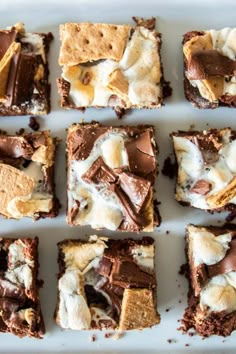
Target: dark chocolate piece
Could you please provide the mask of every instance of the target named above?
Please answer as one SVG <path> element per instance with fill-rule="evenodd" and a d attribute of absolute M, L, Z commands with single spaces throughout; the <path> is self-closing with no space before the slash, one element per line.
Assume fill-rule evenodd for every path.
<path fill-rule="evenodd" d="M 19 337 L 27 336 L 41 339 L 45 332 L 44 323 L 40 307 L 39 294 L 40 282 L 37 278 L 39 265 L 38 260 L 38 238 L 30 239 L 25 238 L 21 239 L 12 239 L 4 238 L 0 239 L 0 251 L 1 255 L 0 272 L 0 332 L 6 332 L 11 333 Z M 22 277 L 17 277 L 18 273 L 22 273 Z"/>

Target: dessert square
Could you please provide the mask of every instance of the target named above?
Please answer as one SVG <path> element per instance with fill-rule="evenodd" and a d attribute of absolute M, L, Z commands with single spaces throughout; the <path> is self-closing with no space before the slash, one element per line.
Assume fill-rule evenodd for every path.
<path fill-rule="evenodd" d="M 189 269 L 188 275 L 190 288 L 188 296 L 188 306 L 185 312 L 182 322 L 182 330 L 187 331 L 192 327 L 202 336 L 207 337 L 211 335 L 228 336 L 236 327 L 236 265 L 235 261 L 236 241 L 236 229 L 235 225 L 228 225 L 221 227 L 188 225 L 186 231 L 186 250 Z"/>
<path fill-rule="evenodd" d="M 178 174 L 176 184 L 176 190 L 175 194 L 176 200 L 182 204 L 205 210 L 210 212 L 227 210 L 233 213 L 236 209 L 236 162 L 235 158 L 236 154 L 236 132 L 230 128 L 213 129 L 202 131 L 180 131 L 172 133 L 173 144 L 178 166 Z"/>
<path fill-rule="evenodd" d="M 27 238 L 18 239 L 0 238 L 0 332 L 11 333 L 19 337 L 27 336 L 37 338 L 42 338 L 45 332 L 44 323 L 40 307 L 39 294 L 40 282 L 38 276 L 38 270 L 39 266 L 38 259 L 38 237 L 33 239 Z"/>
<path fill-rule="evenodd" d="M 153 231 L 154 226 L 159 225 L 161 219 L 154 210 L 153 191 L 157 167 L 156 158 L 157 146 L 155 140 L 153 127 L 147 125 L 114 127 L 101 125 L 97 123 L 77 124 L 71 126 L 68 131 L 67 142 L 68 165 L 67 172 L 68 199 L 67 222 L 71 225 L 89 225 L 93 228 L 98 229 L 104 228 L 112 230 L 132 231 L 136 232 L 143 231 Z"/>
<path fill-rule="evenodd" d="M 50 43 L 53 37 L 51 33 L 27 33 L 22 23 L 18 23 L 11 28 L 4 30 L 0 30 L 0 116 L 13 116 L 33 114 L 33 115 L 46 114 L 50 112 L 50 85 L 48 82 L 49 69 L 48 68 L 47 55 Z"/>
<path fill-rule="evenodd" d="M 140 240 L 127 239 L 117 240 L 111 240 L 105 237 L 94 236 L 90 236 L 89 242 L 78 240 L 64 240 L 58 244 L 59 253 L 58 260 L 59 265 L 58 286 L 58 299 L 55 318 L 58 325 L 65 329 L 80 330 L 87 329 L 117 329 L 122 331 L 150 327 L 160 322 L 160 317 L 156 310 L 156 280 L 154 270 L 154 256 L 155 252 L 154 241 L 151 237 L 145 237 Z"/>
<path fill-rule="evenodd" d="M 6 135 L 0 135 L 0 183 L 1 187 L 0 194 L 0 214 L 7 218 L 20 219 L 24 217 L 30 217 L 36 220 L 40 218 L 51 217 L 55 217 L 58 213 L 59 207 L 59 203 L 55 195 L 54 170 L 56 148 L 59 142 L 57 138 L 52 138 L 47 130 L 43 132 L 31 133 L 16 136 Z"/>
<path fill-rule="evenodd" d="M 220 106 L 236 107 L 236 49 L 235 45 L 236 39 L 236 28 L 225 28 L 220 30 L 192 31 L 185 34 L 183 40 L 184 66 L 184 88 L 186 97 L 195 107 L 204 109 L 211 108 L 216 108 Z"/>
<path fill-rule="evenodd" d="M 163 99 L 172 93 L 168 83 L 164 79 L 160 53 L 161 43 L 161 34 L 155 31 L 155 17 L 148 20 L 133 18 L 136 23 L 135 27 L 128 25 L 119 25 L 99 23 L 67 23 L 60 26 L 61 45 L 59 59 L 59 63 L 62 67 L 62 76 L 58 80 L 58 86 L 61 97 L 61 105 L 65 108 L 75 108 L 83 110 L 87 107 L 113 107 L 119 117 L 129 108 L 159 108 L 163 103 Z"/>

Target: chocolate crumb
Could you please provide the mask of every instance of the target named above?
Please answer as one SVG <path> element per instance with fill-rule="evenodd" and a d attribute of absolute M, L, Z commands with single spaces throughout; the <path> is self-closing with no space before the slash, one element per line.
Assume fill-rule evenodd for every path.
<path fill-rule="evenodd" d="M 170 308 L 166 308 L 165 311 L 168 312 L 170 311 Z"/>
<path fill-rule="evenodd" d="M 183 275 L 187 277 L 189 270 L 189 268 L 188 263 L 184 263 L 186 264 L 182 264 L 180 267 L 178 274 Z"/>
<path fill-rule="evenodd" d="M 171 232 L 168 230 L 167 229 L 166 234 L 169 234 Z"/>
<path fill-rule="evenodd" d="M 188 343 L 184 345 L 187 347 L 190 346 Z"/>
<path fill-rule="evenodd" d="M 235 210 L 231 212 L 230 212 L 225 219 L 227 221 L 225 222 L 229 222 L 233 221 L 236 216 L 236 211 Z"/>
<path fill-rule="evenodd" d="M 19 136 L 24 134 L 25 130 L 24 128 L 20 128 L 19 131 L 16 131 L 16 135 Z"/>
<path fill-rule="evenodd" d="M 0 135 L 7 135 L 7 131 L 3 130 L 0 129 Z"/>
<path fill-rule="evenodd" d="M 197 334 L 194 332 L 190 332 L 187 334 L 191 337 L 192 337 Z"/>
<path fill-rule="evenodd" d="M 179 300 L 178 303 L 181 304 L 182 302 L 182 300 Z"/>
<path fill-rule="evenodd" d="M 32 116 L 31 116 L 29 120 L 29 124 L 28 125 L 32 130 L 37 131 L 39 130 L 40 126 L 40 125 L 37 120 L 36 117 Z"/>
<path fill-rule="evenodd" d="M 112 332 L 109 333 L 105 333 L 104 337 L 107 338 L 108 338 L 112 337 L 114 333 L 110 333 Z"/>
<path fill-rule="evenodd" d="M 124 334 L 123 332 L 118 332 L 114 334 L 112 338 L 115 340 L 117 340 L 121 338 Z"/>
<path fill-rule="evenodd" d="M 95 342 L 96 340 L 96 336 L 93 334 L 91 337 L 91 342 Z"/>
<path fill-rule="evenodd" d="M 174 343 L 178 342 L 175 340 L 177 339 L 168 339 L 167 342 L 171 344 Z"/>
<path fill-rule="evenodd" d="M 191 124 L 189 128 L 189 131 L 193 131 L 195 128 L 195 124 Z"/>
<path fill-rule="evenodd" d="M 163 175 L 169 177 L 171 179 L 173 179 L 177 174 L 177 164 L 175 160 L 173 161 L 172 161 L 170 156 L 168 156 L 165 160 L 163 166 L 162 171 L 161 171 Z"/>

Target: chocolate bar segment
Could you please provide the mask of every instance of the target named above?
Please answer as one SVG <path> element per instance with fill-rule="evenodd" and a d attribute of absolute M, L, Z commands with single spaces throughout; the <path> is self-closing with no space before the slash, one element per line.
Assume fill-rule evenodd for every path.
<path fill-rule="evenodd" d="M 147 20 L 135 18 L 136 28 L 129 25 L 117 25 L 97 23 L 66 23 L 60 26 L 61 48 L 59 58 L 59 63 L 62 67 L 62 77 L 58 79 L 58 87 L 61 98 L 61 106 L 67 108 L 74 108 L 83 110 L 88 107 L 113 107 L 120 117 L 124 110 L 132 108 L 159 108 L 163 103 L 163 99 L 172 93 L 169 84 L 164 79 L 160 53 L 161 43 L 161 35 L 155 31 L 155 18 Z"/>
<path fill-rule="evenodd" d="M 213 335 L 228 336 L 236 327 L 236 261 L 235 257 L 236 241 L 236 230 L 235 225 L 229 224 L 223 227 L 215 227 L 211 226 L 207 227 L 191 225 L 188 225 L 186 231 L 186 245 L 187 259 L 189 267 L 188 277 L 189 281 L 188 307 L 185 311 L 182 323 L 182 330 L 186 332 L 193 327 L 201 336 L 206 337 Z"/>
<path fill-rule="evenodd" d="M 49 69 L 48 71 L 47 54 L 49 49 L 49 45 L 53 37 L 51 33 L 27 33 L 22 23 L 18 23 L 10 29 L 0 31 L 0 115 L 4 116 L 9 115 L 47 114 L 50 110 L 50 85 L 48 82 Z"/>
<path fill-rule="evenodd" d="M 49 131 L 32 133 L 15 136 L 5 135 L 0 135 L 0 182 L 1 186 L 0 197 L 0 214 L 7 218 L 20 219 L 24 217 L 30 217 L 36 220 L 40 218 L 50 217 L 54 217 L 58 214 L 59 208 L 59 203 L 55 195 L 54 170 L 55 158 L 56 150 L 59 140 L 51 137 Z"/>
<path fill-rule="evenodd" d="M 38 269 L 39 265 L 38 260 L 38 237 L 33 239 L 27 238 L 17 239 L 1 238 L 0 241 L 0 332 L 11 333 L 19 337 L 27 336 L 41 339 L 45 332 L 45 328 L 40 306 L 39 295 L 39 290 Z"/>
<path fill-rule="evenodd" d="M 184 88 L 186 97 L 196 108 L 215 108 L 221 106 L 236 107 L 236 51 L 235 47 L 236 37 L 236 28 L 225 28 L 220 30 L 193 31 L 185 34 L 183 41 L 184 63 Z"/>
<path fill-rule="evenodd" d="M 153 191 L 157 167 L 156 158 L 157 147 L 154 136 L 154 128 L 150 126 L 134 126 L 114 127 L 104 126 L 97 123 L 72 125 L 68 131 L 67 142 L 68 164 L 68 205 L 67 222 L 71 225 L 89 225 L 95 229 L 105 228 L 113 230 L 132 231 L 152 231 L 155 225 L 161 223 L 156 218 L 153 205 Z"/>
<path fill-rule="evenodd" d="M 160 322 L 160 317 L 156 310 L 156 280 L 154 270 L 154 240 L 148 236 L 138 241 L 131 239 L 113 240 L 103 237 L 91 236 L 88 242 L 80 240 L 64 240 L 58 244 L 59 253 L 58 258 L 59 267 L 58 284 L 58 298 L 55 318 L 58 325 L 65 329 L 79 330 L 88 329 L 100 329 L 104 328 L 124 330 L 139 329 L 152 326 Z"/>
<path fill-rule="evenodd" d="M 173 141 L 175 154 L 178 165 L 178 174 L 176 184 L 176 190 L 175 194 L 176 200 L 182 204 L 205 210 L 210 212 L 227 210 L 234 212 L 236 208 L 236 166 L 234 157 L 236 153 L 236 132 L 229 127 L 224 129 L 212 129 L 205 131 L 179 131 L 171 134 Z"/>

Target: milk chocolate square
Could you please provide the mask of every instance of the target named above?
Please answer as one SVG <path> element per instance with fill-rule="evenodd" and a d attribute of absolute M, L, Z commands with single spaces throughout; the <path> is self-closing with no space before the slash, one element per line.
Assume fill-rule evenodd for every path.
<path fill-rule="evenodd" d="M 161 34 L 155 31 L 155 17 L 148 20 L 133 18 L 136 23 L 135 27 L 128 25 L 119 25 L 99 23 L 66 23 L 60 26 L 61 45 L 59 59 L 59 63 L 62 67 L 62 76 L 58 81 L 58 87 L 61 98 L 61 105 L 65 108 L 74 108 L 82 110 L 88 107 L 113 107 L 120 118 L 126 109 L 135 108 L 159 108 L 163 103 L 163 99 L 171 94 L 169 83 L 164 80 L 163 70 L 160 53 L 161 43 Z"/>
<path fill-rule="evenodd" d="M 185 311 L 182 323 L 182 330 L 186 332 L 193 327 L 201 336 L 206 337 L 213 335 L 228 336 L 236 327 L 236 250 L 236 229 L 235 225 L 229 224 L 222 227 L 188 225 L 186 231 L 186 247 L 187 259 L 189 268 L 187 274 L 189 281 L 188 307 Z"/>
<path fill-rule="evenodd" d="M 136 232 L 143 231 L 153 231 L 154 226 L 160 224 L 160 218 L 155 214 L 153 198 L 153 191 L 157 167 L 156 158 L 157 147 L 152 126 L 127 126 L 113 127 L 101 125 L 97 123 L 89 124 L 75 124 L 69 128 L 67 137 L 68 171 L 67 183 L 68 187 L 68 203 L 67 222 L 71 225 L 88 225 L 96 229 L 106 228 L 112 230 L 132 231 Z"/>
<path fill-rule="evenodd" d="M 236 28 L 225 28 L 220 30 L 191 31 L 185 34 L 183 41 L 184 65 L 184 88 L 186 97 L 195 107 L 204 109 L 211 108 L 216 108 L 220 106 L 236 107 L 236 49 L 235 45 L 236 39 Z"/>
<path fill-rule="evenodd" d="M 160 322 L 160 317 L 156 309 L 156 281 L 154 269 L 154 256 L 155 252 L 154 241 L 151 237 L 145 237 L 140 240 L 127 239 L 117 240 L 112 240 L 105 237 L 90 236 L 89 241 L 75 240 L 64 240 L 58 244 L 59 253 L 58 298 L 55 318 L 58 325 L 65 329 L 79 330 L 88 329 L 117 329 L 122 331 L 150 327 Z"/>
<path fill-rule="evenodd" d="M 235 158 L 236 152 L 236 132 L 229 127 L 224 129 L 213 129 L 202 131 L 180 131 L 172 133 L 173 144 L 178 166 L 178 174 L 176 184 L 176 191 L 175 196 L 177 201 L 184 205 L 188 205 L 197 208 L 212 212 L 226 210 L 235 213 L 236 207 L 236 162 Z"/>
<path fill-rule="evenodd" d="M 0 135 L 0 183 L 1 187 L 0 194 L 0 214 L 7 218 L 20 219 L 24 217 L 30 217 L 36 220 L 40 218 L 51 217 L 55 217 L 58 213 L 59 207 L 59 203 L 55 195 L 54 170 L 56 148 L 58 144 L 58 139 L 51 137 L 48 131 L 31 133 L 16 136 L 6 135 Z"/>
<path fill-rule="evenodd" d="M 30 33 L 26 32 L 23 23 L 18 23 L 12 27 L 6 30 L 0 30 L 0 116 L 12 116 L 34 114 L 32 115 L 47 114 L 50 110 L 50 85 L 48 81 L 49 70 L 48 69 L 47 55 L 50 43 L 53 37 L 51 33 Z"/>
<path fill-rule="evenodd" d="M 39 266 L 38 259 L 38 237 L 33 239 L 27 238 L 18 239 L 0 238 L 0 332 L 11 333 L 19 337 L 27 336 L 37 338 L 42 338 L 45 332 L 44 323 L 40 307 L 39 294 L 40 282 L 38 278 L 38 270 Z"/>

